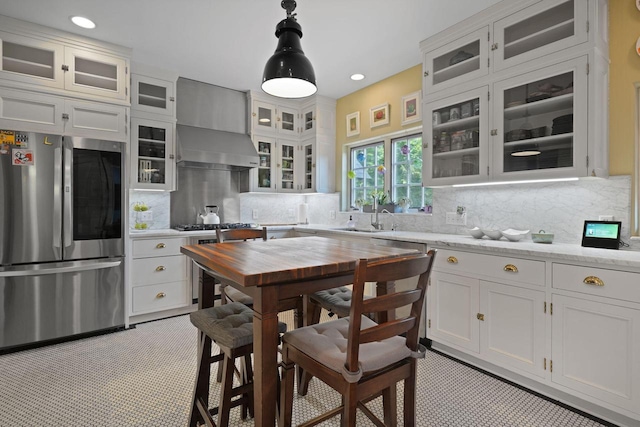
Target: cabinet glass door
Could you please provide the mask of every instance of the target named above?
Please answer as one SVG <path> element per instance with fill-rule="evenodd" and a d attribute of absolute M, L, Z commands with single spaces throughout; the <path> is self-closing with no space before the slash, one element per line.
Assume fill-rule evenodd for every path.
<path fill-rule="evenodd" d="M 424 121 L 426 130 L 424 134 L 431 141 L 425 141 L 425 150 L 423 163 L 425 184 L 438 185 L 478 181 L 483 173 L 486 178 L 486 170 L 488 163 L 488 153 L 486 141 L 487 125 L 488 121 L 487 106 L 488 87 L 484 87 L 429 104 L 425 108 L 426 113 Z"/>
<path fill-rule="evenodd" d="M 155 114 L 161 114 L 173 117 L 173 113 L 175 101 L 174 92 L 174 83 L 170 81 L 157 79 L 141 75 L 132 74 L 132 95 L 131 99 L 132 105 L 132 109 L 139 111 L 144 111 Z"/>
<path fill-rule="evenodd" d="M 426 53 L 423 66 L 426 86 L 426 90 L 449 87 L 464 81 L 479 77 L 488 73 L 488 38 L 489 30 L 487 26 L 442 47 Z"/>
<path fill-rule="evenodd" d="M 85 93 L 119 99 L 127 99 L 128 95 L 127 84 L 128 79 L 127 75 L 128 65 L 126 59 L 67 47 L 65 50 L 65 66 L 69 68 L 65 75 L 65 89 Z"/>
<path fill-rule="evenodd" d="M 574 123 L 586 123 L 586 58 L 579 59 L 496 83 L 495 115 L 497 128 L 494 135 L 495 159 L 497 163 L 496 175 L 527 175 L 545 177 L 582 176 L 586 175 L 586 161 L 587 143 L 586 126 L 574 126 Z"/>
<path fill-rule="evenodd" d="M 257 190 L 273 190 L 275 185 L 273 178 L 273 172 L 275 164 L 275 141 L 268 138 L 261 138 L 256 141 L 259 160 L 259 166 L 255 169 L 257 176 L 255 184 Z"/>
<path fill-rule="evenodd" d="M 496 22 L 494 26 L 494 69 L 498 70 L 537 58 L 587 40 L 587 1 L 573 0 L 565 1 L 559 4 L 557 0 L 545 0 L 506 18 Z"/>
<path fill-rule="evenodd" d="M 304 190 L 313 190 L 314 186 L 313 177 L 315 166 L 313 155 L 314 155 L 313 148 L 313 144 L 309 144 L 303 146 L 304 158 Z"/>
<path fill-rule="evenodd" d="M 171 173 L 172 169 L 169 166 L 169 160 L 172 154 L 173 146 L 172 142 L 173 138 L 173 133 L 172 124 L 139 119 L 132 119 L 132 126 L 135 137 L 133 141 L 132 149 L 135 154 L 132 158 L 133 163 L 132 168 L 133 171 L 137 170 L 137 174 L 132 174 L 133 188 L 144 189 L 168 189 L 172 178 Z"/>
<path fill-rule="evenodd" d="M 62 76 L 61 61 L 63 57 L 63 47 L 58 45 L 8 33 L 0 32 L 0 51 L 1 57 L 0 68 L 3 78 L 52 87 L 62 87 L 64 83 Z"/>
<path fill-rule="evenodd" d="M 294 184 L 294 179 L 295 153 L 296 145 L 284 143 L 280 143 L 280 182 L 279 189 L 292 191 L 295 189 Z"/>
<path fill-rule="evenodd" d="M 278 109 L 278 115 L 279 127 L 278 132 L 281 134 L 286 134 L 297 135 L 297 110 L 279 106 Z"/>
<path fill-rule="evenodd" d="M 275 109 L 273 105 L 260 102 L 254 100 L 254 110 L 252 114 L 253 118 L 253 129 L 258 132 L 263 131 L 275 131 Z"/>

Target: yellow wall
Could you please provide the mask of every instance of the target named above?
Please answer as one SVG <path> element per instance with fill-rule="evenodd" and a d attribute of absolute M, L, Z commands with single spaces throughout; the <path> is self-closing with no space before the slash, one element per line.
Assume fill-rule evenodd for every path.
<path fill-rule="evenodd" d="M 422 65 L 417 65 L 404 71 L 379 82 L 371 85 L 337 100 L 336 113 L 336 191 L 341 191 L 342 175 L 342 149 L 344 144 L 366 139 L 421 125 L 421 121 L 401 126 L 402 97 L 417 91 L 421 90 L 422 81 L 421 77 L 422 71 Z M 371 129 L 369 116 L 371 108 L 384 103 L 389 103 L 389 124 Z M 360 111 L 360 135 L 346 138 L 346 116 L 356 111 Z"/>
<path fill-rule="evenodd" d="M 634 84 L 640 82 L 640 57 L 635 51 L 636 38 L 640 36 L 640 13 L 633 0 L 609 0 L 610 69 L 609 142 L 610 159 L 609 168 L 610 175 L 634 175 L 637 161 L 635 149 L 636 129 L 636 92 Z M 422 77 L 421 65 L 417 65 L 400 73 L 337 100 L 336 113 L 337 126 L 336 181 L 339 191 L 342 169 L 342 147 L 347 143 L 401 130 L 401 96 L 421 89 Z M 369 108 L 388 101 L 390 105 L 390 124 L 371 130 L 369 124 Z M 361 132 L 358 137 L 346 138 L 346 115 L 360 110 L 361 122 Z M 636 196 L 634 176 L 634 206 Z M 415 123 L 406 127 L 420 125 Z"/>

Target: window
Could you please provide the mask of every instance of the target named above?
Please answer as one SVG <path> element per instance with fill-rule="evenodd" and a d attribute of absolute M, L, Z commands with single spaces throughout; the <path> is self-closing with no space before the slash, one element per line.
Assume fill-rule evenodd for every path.
<path fill-rule="evenodd" d="M 392 169 L 391 182 L 392 190 L 391 192 L 393 201 L 402 205 L 401 199 L 410 199 L 409 207 L 416 208 L 432 205 L 431 189 L 424 189 L 422 186 L 422 134 L 415 134 L 410 136 L 394 139 L 391 141 L 392 151 Z"/>
<path fill-rule="evenodd" d="M 378 171 L 378 166 L 384 166 L 385 162 L 385 156 L 384 141 L 371 144 L 352 148 L 350 155 L 350 164 L 351 168 L 349 174 L 351 184 L 350 193 L 350 202 L 351 206 L 357 206 L 356 200 L 362 199 L 369 202 L 373 193 L 377 191 L 384 191 L 384 174 Z"/>

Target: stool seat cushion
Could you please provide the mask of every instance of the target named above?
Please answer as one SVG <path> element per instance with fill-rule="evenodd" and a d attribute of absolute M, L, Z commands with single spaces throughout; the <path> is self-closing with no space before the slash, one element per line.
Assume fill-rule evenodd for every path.
<path fill-rule="evenodd" d="M 332 312 L 340 317 L 349 317 L 352 297 L 352 291 L 348 288 L 343 286 L 341 287 L 318 291 L 310 295 L 310 299 L 318 304 L 327 310 Z M 372 298 L 369 296 L 364 296 L 364 299 Z"/>
<path fill-rule="evenodd" d="M 238 290 L 231 286 L 228 285 L 223 287 L 221 292 L 224 292 L 226 297 L 230 300 L 234 302 L 239 302 L 248 306 L 253 305 L 253 298 L 250 296 Z"/>
<path fill-rule="evenodd" d="M 252 309 L 241 303 L 237 302 L 234 302 L 222 305 L 199 310 L 190 314 L 190 319 L 192 324 L 208 336 L 219 345 L 231 348 L 236 348 L 253 343 L 253 336 L 252 321 L 254 313 Z M 280 333 L 286 332 L 286 324 L 278 321 L 278 328 Z"/>
<path fill-rule="evenodd" d="M 293 330 L 283 335 L 283 342 L 287 343 L 300 350 L 310 357 L 321 363 L 336 372 L 342 373 L 346 360 L 349 317 L 327 322 L 320 323 Z M 402 360 L 412 355 L 411 351 L 406 345 L 405 337 L 396 336 L 385 340 L 361 344 L 358 357 L 362 374 L 380 369 Z M 377 324 L 366 316 L 362 316 L 361 329 L 367 329 Z"/>

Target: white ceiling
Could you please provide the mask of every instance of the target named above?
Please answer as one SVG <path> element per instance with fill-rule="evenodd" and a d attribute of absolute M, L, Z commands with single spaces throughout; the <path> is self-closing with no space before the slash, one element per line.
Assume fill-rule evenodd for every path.
<path fill-rule="evenodd" d="M 177 72 L 180 76 L 239 90 L 259 90 L 264 65 L 276 47 L 275 25 L 286 16 L 278 0 L 1 0 L 0 7 L 1 14 L 133 48 L 133 60 Z M 303 30 L 302 47 L 314 66 L 320 95 L 339 98 L 420 63 L 419 42 L 499 1 L 495 0 L 297 0 L 297 19 Z M 82 15 L 96 21 L 97 29 L 85 30 L 72 24 L 68 18 L 73 15 Z M 356 72 L 365 73 L 366 79 L 359 82 L 350 81 L 349 76 Z"/>

